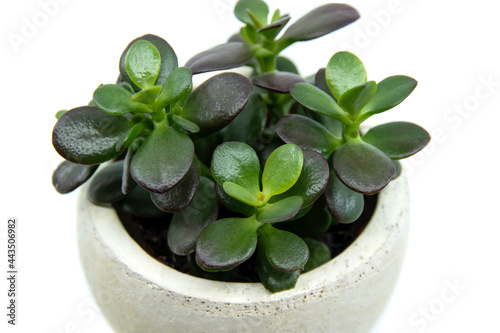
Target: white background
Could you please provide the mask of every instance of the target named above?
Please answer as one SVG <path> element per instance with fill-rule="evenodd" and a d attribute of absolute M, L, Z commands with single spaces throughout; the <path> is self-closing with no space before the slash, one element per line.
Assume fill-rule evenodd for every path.
<path fill-rule="evenodd" d="M 405 264 L 392 300 L 376 331 L 382 333 L 444 332 L 500 332 L 498 317 L 500 295 L 498 265 L 500 222 L 498 215 L 498 131 L 500 92 L 500 27 L 496 2 L 489 0 L 463 1 L 397 0 L 350 0 L 350 4 L 360 11 L 362 19 L 350 26 L 321 39 L 292 46 L 284 53 L 296 61 L 303 74 L 308 74 L 325 65 L 333 53 L 345 49 L 355 52 L 364 62 L 371 80 L 379 81 L 389 75 L 403 74 L 415 77 L 419 82 L 417 89 L 401 106 L 373 119 L 375 123 L 399 120 L 413 121 L 428 129 L 434 140 L 427 149 L 407 162 L 412 202 L 411 236 Z M 115 82 L 119 56 L 130 40 L 146 33 L 154 33 L 166 39 L 176 51 L 181 65 L 198 52 L 225 41 L 240 25 L 231 14 L 232 0 L 164 1 L 153 0 L 133 1 L 61 0 L 45 22 L 42 3 L 53 2 L 49 0 L 24 0 L 20 1 L 2 1 L 0 5 L 0 91 L 1 179 L 0 268 L 6 272 L 6 219 L 12 216 L 19 218 L 19 272 L 18 325 L 14 328 L 6 324 L 6 281 L 0 273 L 0 330 L 11 332 L 110 332 L 110 329 L 92 306 L 79 265 L 75 229 L 75 194 L 61 196 L 51 188 L 51 173 L 61 160 L 50 145 L 56 110 L 85 105 L 98 84 Z M 295 1 L 271 1 L 270 6 L 291 14 L 294 19 L 325 2 L 321 0 Z M 37 22 L 41 27 L 29 34 L 22 30 L 28 22 Z M 26 39 L 17 47 L 8 39 L 15 35 Z"/>

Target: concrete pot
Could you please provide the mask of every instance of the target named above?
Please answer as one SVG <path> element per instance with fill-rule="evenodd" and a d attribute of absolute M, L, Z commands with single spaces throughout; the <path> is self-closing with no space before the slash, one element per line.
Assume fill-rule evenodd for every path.
<path fill-rule="evenodd" d="M 317 269 L 301 275 L 294 289 L 274 294 L 270 293 L 259 283 L 229 283 L 206 280 L 181 273 L 156 261 L 140 248 L 125 230 L 113 209 L 92 205 L 86 198 L 86 187 L 81 191 L 79 200 L 78 239 L 82 265 L 91 291 L 105 318 L 116 332 L 260 332 L 324 332 L 333 333 L 368 332 L 381 314 L 392 293 L 402 265 L 408 236 L 409 204 L 406 178 L 399 177 L 380 193 L 374 215 L 361 235 L 342 253 Z"/>

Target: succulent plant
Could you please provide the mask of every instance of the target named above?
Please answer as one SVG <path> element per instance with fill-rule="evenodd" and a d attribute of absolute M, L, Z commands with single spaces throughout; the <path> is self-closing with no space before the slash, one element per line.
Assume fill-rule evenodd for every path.
<path fill-rule="evenodd" d="M 118 82 L 98 86 L 89 105 L 56 113 L 58 120 L 53 131 L 53 146 L 65 160 L 54 172 L 53 183 L 59 193 L 69 193 L 90 179 L 87 198 L 96 205 L 111 205 L 136 217 L 157 219 L 168 223 L 167 245 L 175 255 L 193 257 L 199 266 L 192 271 L 213 272 L 232 270 L 253 257 L 256 271 L 264 286 L 273 292 L 293 288 L 301 272 L 313 269 L 332 258 L 329 249 L 319 238 L 337 223 L 351 223 L 359 218 L 365 207 L 365 196 L 377 193 L 402 172 L 399 160 L 420 151 L 430 140 L 428 133 L 417 125 L 406 122 L 394 122 L 373 127 L 362 135 L 360 125 L 369 117 L 396 107 L 415 89 L 417 82 L 408 76 L 392 76 L 378 83 L 369 80 L 362 62 L 350 52 L 338 52 L 312 77 L 304 78 L 290 59 L 280 56 L 280 52 L 294 43 L 318 38 L 356 21 L 360 17 L 356 10 L 346 4 L 327 4 L 310 12 L 288 27 L 291 17 L 276 10 L 271 16 L 267 3 L 259 0 L 239 0 L 235 7 L 235 15 L 245 26 L 227 42 L 195 55 L 183 67 L 179 67 L 175 52 L 167 42 L 158 36 L 146 35 L 132 41 L 120 57 Z M 250 77 L 227 71 L 212 77 L 193 90 L 192 76 L 200 73 L 232 69 L 248 65 L 253 71 Z"/>

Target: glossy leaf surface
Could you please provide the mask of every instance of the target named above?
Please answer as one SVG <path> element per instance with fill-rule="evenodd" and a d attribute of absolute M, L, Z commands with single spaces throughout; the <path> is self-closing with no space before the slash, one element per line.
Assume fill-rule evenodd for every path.
<path fill-rule="evenodd" d="M 268 25 L 261 27 L 258 31 L 259 33 L 269 40 L 274 40 L 275 38 L 282 30 L 290 20 L 292 18 L 289 16 L 284 16 L 278 20 Z"/>
<path fill-rule="evenodd" d="M 259 87 L 271 90 L 280 93 L 289 93 L 293 86 L 297 83 L 305 82 L 305 80 L 299 75 L 287 72 L 274 72 L 261 75 L 256 77 L 252 80 L 253 84 Z"/>
<path fill-rule="evenodd" d="M 157 219 L 164 218 L 168 217 L 168 213 L 164 212 L 157 207 L 152 201 L 149 192 L 140 186 L 135 186 L 129 194 L 119 201 L 114 203 L 113 206 L 117 207 L 127 213 L 133 216 L 142 217 L 140 218 Z"/>
<path fill-rule="evenodd" d="M 223 189 L 222 185 L 215 183 L 215 191 L 218 201 L 225 207 L 231 210 L 242 214 L 248 217 L 254 215 L 256 211 L 255 207 L 244 203 L 229 196 Z"/>
<path fill-rule="evenodd" d="M 299 196 L 292 196 L 271 204 L 269 203 L 265 206 L 261 208 L 257 209 L 257 220 L 262 223 L 272 223 L 286 221 L 291 219 L 298 213 L 301 208 L 303 204 L 303 199 Z"/>
<path fill-rule="evenodd" d="M 302 240 L 304 240 L 308 247 L 310 255 L 308 261 L 304 267 L 304 273 L 312 270 L 328 262 L 331 258 L 331 254 L 330 250 L 327 245 L 323 242 L 310 238 L 306 238 Z"/>
<path fill-rule="evenodd" d="M 338 105 L 349 113 L 353 117 L 357 116 L 359 112 L 369 101 L 373 99 L 375 95 L 377 90 L 377 86 L 374 81 L 370 81 L 362 85 L 355 87 L 347 91 L 341 95 L 338 101 Z"/>
<path fill-rule="evenodd" d="M 262 240 L 262 237 L 259 237 L 259 243 L 256 262 L 257 270 L 260 280 L 265 287 L 272 292 L 279 292 L 285 290 L 292 289 L 296 284 L 298 278 L 301 272 L 297 271 L 292 273 L 284 272 L 275 268 L 268 260 L 265 251 L 265 247 Z"/>
<path fill-rule="evenodd" d="M 267 18 L 269 13 L 269 9 L 267 5 L 264 1 L 258 0 L 239 0 L 236 4 L 234 11 L 235 16 L 242 22 L 250 25 L 254 24 L 251 18 L 248 14 L 248 9 L 252 13 L 261 24 L 265 25 L 267 22 Z"/>
<path fill-rule="evenodd" d="M 100 172 L 95 175 L 89 185 L 87 193 L 89 201 L 97 205 L 103 205 L 115 202 L 120 200 L 125 196 L 121 190 L 122 185 L 123 161 L 118 161 L 110 164 L 101 169 Z"/>
<path fill-rule="evenodd" d="M 194 152 L 194 146 L 190 138 L 184 133 L 171 127 L 165 126 L 155 128 L 155 129 L 138 150 L 133 159 L 131 165 L 131 173 L 136 182 L 150 192 L 159 193 L 165 193 L 179 183 L 189 170 L 193 160 Z"/>
<path fill-rule="evenodd" d="M 196 124 L 179 116 L 173 114 L 172 119 L 173 123 L 177 124 L 176 125 L 190 133 L 198 133 L 200 130 L 199 126 Z"/>
<path fill-rule="evenodd" d="M 268 200 L 271 197 L 282 193 L 290 189 L 295 184 L 299 177 L 303 166 L 303 155 L 302 151 L 298 146 L 291 144 L 286 144 L 274 150 L 268 158 L 264 167 L 262 179 L 263 192 Z"/>
<path fill-rule="evenodd" d="M 364 209 L 364 198 L 362 193 L 355 192 L 344 185 L 338 178 L 332 170 L 330 173 L 330 178 L 325 192 L 326 202 L 331 214 L 335 219 L 337 221 L 341 223 L 350 223 L 356 221 L 361 215 Z"/>
<path fill-rule="evenodd" d="M 297 219 L 287 222 L 276 224 L 276 227 L 280 229 L 289 231 L 302 237 L 310 237 L 314 238 L 323 236 L 330 226 L 332 221 L 332 218 L 326 206 L 324 196 L 321 196 L 313 205 L 306 208 L 311 207 L 309 211 L 303 216 Z"/>
<path fill-rule="evenodd" d="M 395 167 L 391 159 L 381 151 L 375 147 L 360 140 L 348 142 L 339 148 L 335 153 L 333 157 L 333 168 L 338 178 L 349 188 L 354 191 L 364 194 L 373 194 L 384 188 L 391 180 L 395 172 Z"/>
<path fill-rule="evenodd" d="M 57 168 L 53 173 L 52 182 L 54 187 L 58 193 L 65 194 L 69 193 L 73 191 L 88 180 L 92 176 L 99 166 L 100 165 L 85 165 L 77 164 L 67 161 L 63 161 Z"/>
<path fill-rule="evenodd" d="M 191 70 L 193 74 L 197 74 L 207 72 L 234 68 L 246 65 L 253 57 L 252 51 L 243 43 L 239 42 L 232 42 L 216 46 L 193 57 L 184 65 Z"/>
<path fill-rule="evenodd" d="M 278 71 L 283 72 L 288 72 L 296 74 L 300 74 L 295 64 L 289 59 L 283 56 L 278 56 L 276 59 L 276 66 Z"/>
<path fill-rule="evenodd" d="M 155 101 L 162 89 L 161 86 L 152 86 L 152 87 L 144 89 L 134 94 L 130 100 L 133 102 L 142 103 L 147 105 L 151 104 Z"/>
<path fill-rule="evenodd" d="M 344 51 L 345 52 L 338 52 L 331 57 L 326 68 L 326 81 L 335 98 L 339 100 L 340 96 L 349 90 L 357 86 L 364 85 L 367 81 L 367 76 L 365 68 L 360 59 L 352 53 Z"/>
<path fill-rule="evenodd" d="M 223 182 L 223 188 L 226 193 L 233 198 L 251 206 L 260 206 L 264 203 L 257 199 L 257 196 L 246 189 L 237 184 L 230 182 Z"/>
<path fill-rule="evenodd" d="M 131 80 L 137 86 L 142 89 L 154 86 L 160 70 L 161 64 L 161 55 L 157 48 L 150 42 L 146 40 L 138 40 L 129 49 L 125 57 L 125 69 Z"/>
<path fill-rule="evenodd" d="M 112 115 L 124 115 L 128 113 L 138 112 L 149 113 L 152 111 L 142 103 L 134 102 L 131 99 L 133 95 L 131 93 L 121 86 L 113 84 L 99 86 L 94 92 L 93 99 L 96 105 L 102 110 Z"/>
<path fill-rule="evenodd" d="M 184 67 L 179 67 L 172 72 L 167 79 L 164 85 L 157 102 L 156 102 L 159 106 L 164 107 L 167 105 L 172 104 L 182 98 L 185 94 L 189 93 L 192 87 L 192 73 L 188 68 Z"/>
<path fill-rule="evenodd" d="M 93 106 L 86 106 L 73 109 L 67 112 L 59 119 L 54 128 L 52 139 L 54 147 L 59 154 L 66 159 L 74 163 L 85 164 L 97 164 L 105 162 L 119 155 L 115 148 L 117 141 L 129 131 L 132 126 L 130 122 L 124 117 L 120 116 L 112 116 Z"/>

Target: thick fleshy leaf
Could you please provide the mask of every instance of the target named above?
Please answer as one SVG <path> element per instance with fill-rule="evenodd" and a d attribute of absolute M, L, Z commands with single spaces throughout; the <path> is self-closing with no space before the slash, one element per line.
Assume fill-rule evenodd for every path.
<path fill-rule="evenodd" d="M 377 89 L 377 85 L 374 81 L 370 81 L 362 85 L 355 87 L 347 91 L 341 95 L 338 101 L 338 105 L 343 109 L 347 111 L 353 118 L 357 116 L 360 110 L 375 96 Z"/>
<path fill-rule="evenodd" d="M 400 75 L 389 77 L 381 81 L 378 85 L 377 92 L 374 97 L 361 111 L 365 119 L 374 114 L 380 113 L 395 107 L 409 96 L 417 86 L 417 81 L 410 77 Z"/>
<path fill-rule="evenodd" d="M 92 176 L 99 166 L 100 165 L 85 165 L 77 164 L 67 161 L 63 161 L 57 168 L 54 172 L 52 177 L 52 181 L 53 185 L 57 192 L 64 194 L 70 193 L 88 180 Z"/>
<path fill-rule="evenodd" d="M 367 76 L 365 68 L 363 64 L 359 58 L 350 52 L 345 51 L 339 52 L 333 55 L 329 61 L 326 70 L 326 81 L 335 98 L 339 100 L 340 96 L 349 90 L 357 86 L 364 85 L 367 81 Z"/>
<path fill-rule="evenodd" d="M 254 218 L 229 218 L 217 221 L 209 225 L 204 229 L 199 238 L 196 245 L 196 252 L 197 258 L 202 265 L 210 269 L 218 269 L 216 268 L 226 269 L 237 265 L 247 260 L 254 253 L 257 243 L 257 230 L 260 225 Z"/>
<path fill-rule="evenodd" d="M 194 252 L 198 238 L 205 227 L 216 220 L 219 206 L 217 202 L 214 190 L 214 183 L 207 178 L 201 177 L 199 181 L 199 186 L 193 199 L 185 211 L 174 215 L 170 224 L 167 237 L 168 245 L 171 251 L 178 255 L 185 255 Z"/>
<path fill-rule="evenodd" d="M 226 142 L 218 147 L 214 152 L 211 166 L 213 177 L 218 183 L 222 185 L 226 182 L 232 182 L 242 187 L 247 190 L 256 197 L 260 190 L 259 180 L 260 172 L 260 164 L 259 159 L 254 149 L 246 144 L 239 142 Z"/>
<path fill-rule="evenodd" d="M 320 68 L 316 74 L 315 77 L 315 86 L 317 87 L 332 97 L 333 97 L 333 95 L 327 83 L 326 78 L 326 68 Z"/>
<path fill-rule="evenodd" d="M 226 193 L 233 198 L 251 206 L 259 206 L 263 205 L 263 202 L 258 200 L 256 195 L 252 193 L 246 189 L 237 184 L 230 182 L 223 182 L 223 188 Z"/>
<path fill-rule="evenodd" d="M 269 9 L 267 5 L 264 1 L 258 0 L 239 0 L 236 5 L 234 11 L 235 16 L 242 22 L 250 25 L 255 24 L 247 12 L 250 11 L 260 23 L 260 24 L 265 25 L 267 22 L 267 18 L 269 13 Z"/>
<path fill-rule="evenodd" d="M 134 144 L 128 149 L 123 161 L 125 163 L 123 164 L 122 183 L 121 190 L 123 194 L 128 195 L 133 189 L 137 184 L 133 179 L 130 173 L 130 166 L 132 159 L 136 152 L 138 148 L 138 144 Z"/>
<path fill-rule="evenodd" d="M 262 283 L 269 291 L 273 292 L 278 292 L 294 288 L 298 279 L 300 275 L 300 271 L 292 272 L 293 273 L 284 272 L 275 268 L 268 260 L 265 251 L 265 246 L 263 242 L 262 237 L 259 237 L 259 243 L 257 252 L 256 265 L 258 274 L 260 279 Z"/>
<path fill-rule="evenodd" d="M 331 155 L 336 148 L 341 144 L 341 139 L 334 136 L 321 124 L 307 117 L 292 114 L 281 117 L 276 127 L 276 131 L 279 137 L 285 142 L 295 144 L 304 149 L 311 149 L 318 152 L 327 158 Z"/>
<path fill-rule="evenodd" d="M 159 209 L 152 201 L 149 192 L 140 186 L 135 186 L 131 192 L 121 200 L 117 202 L 113 203 L 113 206 L 118 208 L 126 213 L 136 217 L 152 219 L 158 219 L 165 218 L 169 216 L 169 214 Z"/>
<path fill-rule="evenodd" d="M 344 185 L 338 178 L 332 170 L 330 173 L 330 178 L 325 193 L 326 203 L 331 213 L 335 220 L 341 223 L 350 223 L 355 221 L 362 215 L 364 208 L 364 198 L 363 194 L 353 191 Z"/>
<path fill-rule="evenodd" d="M 122 116 L 116 116 L 110 115 L 104 112 L 97 107 L 91 106 L 86 106 L 73 109 L 67 112 L 59 119 L 54 128 L 52 139 L 54 147 L 59 154 L 66 159 L 74 163 L 85 164 L 97 164 L 105 162 L 119 155 L 115 148 L 117 141 L 129 131 L 132 126 L 128 119 Z"/>
<path fill-rule="evenodd" d="M 120 138 L 116 144 L 116 151 L 121 151 L 124 149 L 129 147 L 135 139 L 139 137 L 142 133 L 145 127 L 145 125 L 142 121 L 141 123 L 135 124 L 125 135 Z"/>
<path fill-rule="evenodd" d="M 269 40 L 274 40 L 278 34 L 279 34 L 289 21 L 290 21 L 291 17 L 287 15 L 284 16 L 278 20 L 268 25 L 261 27 L 258 31 L 259 33 Z"/>
<path fill-rule="evenodd" d="M 179 116 L 173 114 L 172 119 L 173 123 L 174 123 L 182 129 L 185 130 L 190 133 L 198 133 L 200 130 L 199 126 L 196 124 Z"/>
<path fill-rule="evenodd" d="M 225 207 L 231 210 L 242 214 L 248 217 L 254 215 L 256 211 L 256 207 L 248 205 L 244 203 L 229 196 L 223 189 L 222 185 L 215 183 L 215 190 L 218 201 Z"/>
<path fill-rule="evenodd" d="M 301 149 L 297 145 L 291 144 L 286 144 L 273 151 L 267 159 L 263 172 L 262 179 L 263 194 L 265 195 L 266 201 L 271 197 L 282 193 L 290 189 L 297 181 L 301 172 L 303 164 L 303 154 Z"/>
<path fill-rule="evenodd" d="M 198 87 L 188 98 L 183 108 L 182 117 L 197 124 L 201 129 L 200 134 L 209 134 L 222 128 L 232 121 L 245 106 L 250 96 L 252 89 L 252 83 L 245 77 L 235 73 L 222 73 L 211 78 Z"/>
<path fill-rule="evenodd" d="M 134 94 L 131 99 L 132 102 L 142 103 L 148 105 L 154 103 L 160 92 L 161 92 L 162 88 L 161 86 L 152 86 L 152 87 L 144 89 Z"/>
<path fill-rule="evenodd" d="M 98 172 L 93 178 L 89 185 L 87 193 L 89 201 L 97 205 L 104 205 L 121 200 L 125 195 L 123 194 L 121 189 L 122 185 L 122 178 L 124 161 L 122 160 L 107 165 Z"/>
<path fill-rule="evenodd" d="M 293 272 L 303 270 L 304 266 L 307 262 L 309 257 L 309 251 L 305 242 L 298 236 L 292 233 L 274 228 L 269 223 L 259 228 L 259 233 L 265 246 L 266 257 L 273 266 L 278 269 L 285 272 Z"/>
<path fill-rule="evenodd" d="M 93 99 L 96 105 L 102 110 L 112 115 L 124 115 L 128 113 L 140 112 L 143 113 L 150 113 L 153 111 L 141 103 L 130 101 L 133 95 L 121 86 L 113 84 L 100 85 L 94 92 Z"/>
<path fill-rule="evenodd" d="M 308 238 L 303 238 L 308 247 L 310 255 L 308 261 L 304 267 L 303 273 L 310 271 L 328 262 L 331 258 L 331 254 L 330 250 L 327 245 L 323 242 L 314 239 Z"/>
<path fill-rule="evenodd" d="M 278 71 L 283 72 L 288 72 L 296 74 L 300 74 L 295 64 L 289 59 L 283 56 L 278 56 L 276 59 L 276 66 Z"/>
<path fill-rule="evenodd" d="M 360 17 L 358 12 L 353 8 L 345 4 L 326 4 L 313 10 L 302 17 L 288 28 L 284 34 L 279 40 L 279 49 L 281 50 L 295 42 L 300 41 L 305 41 L 317 38 L 330 33 L 343 27 L 355 21 Z"/>
<path fill-rule="evenodd" d="M 416 153 L 425 147 L 430 142 L 430 135 L 425 129 L 415 124 L 407 122 L 391 122 L 371 128 L 362 138 L 362 140 L 378 148 L 379 149 L 392 159 L 400 159 L 408 157 Z"/>
<path fill-rule="evenodd" d="M 318 153 L 308 149 L 303 149 L 303 158 L 304 160 L 302 169 L 299 178 L 292 188 L 280 195 L 275 196 L 271 199 L 273 203 L 276 200 L 281 200 L 286 197 L 295 196 L 301 196 L 303 200 L 302 208 L 306 207 L 312 204 L 324 191 L 327 185 L 329 177 L 329 169 L 328 162 Z"/>
<path fill-rule="evenodd" d="M 138 40 L 129 49 L 125 57 L 125 69 L 130 78 L 135 85 L 142 89 L 154 86 L 160 70 L 161 64 L 161 55 L 157 48 L 150 42 L 146 40 Z"/>
<path fill-rule="evenodd" d="M 239 42 L 243 43 L 244 41 L 241 36 L 239 32 L 234 34 L 228 39 L 228 43 L 235 42 Z"/>
<path fill-rule="evenodd" d="M 224 137 L 224 141 L 237 141 L 246 143 L 255 148 L 257 148 L 262 132 L 265 128 L 267 117 L 267 107 L 260 94 L 254 93 L 251 96 L 248 102 L 244 108 L 222 131 Z"/>
<path fill-rule="evenodd" d="M 348 117 L 346 112 L 339 107 L 332 97 L 320 89 L 310 84 L 304 83 L 299 83 L 294 85 L 291 91 L 292 97 L 298 102 L 310 110 L 330 116 L 343 122 L 349 124 L 353 122 Z"/>
<path fill-rule="evenodd" d="M 151 193 L 151 199 L 156 206 L 165 212 L 176 213 L 180 212 L 186 209 L 195 195 L 199 184 L 200 178 L 199 169 L 196 163 L 192 163 L 190 169 L 178 184 L 167 192 L 161 194 L 155 193 Z"/>
<path fill-rule="evenodd" d="M 297 83 L 305 83 L 306 81 L 299 75 L 287 72 L 274 72 L 261 75 L 256 77 L 252 80 L 253 84 L 259 87 L 271 90 L 280 93 L 289 93 L 293 86 Z"/>
<path fill-rule="evenodd" d="M 137 38 L 130 43 L 124 51 L 121 57 L 120 62 L 120 70 L 121 80 L 130 83 L 133 87 L 136 92 L 140 89 L 132 82 L 125 68 L 125 59 L 128 52 L 134 43 L 140 40 L 144 40 L 148 41 L 154 45 L 160 53 L 161 59 L 161 64 L 160 71 L 156 80 L 155 85 L 163 86 L 171 72 L 178 67 L 177 57 L 174 51 L 170 45 L 163 39 L 159 37 L 154 35 L 149 34 L 141 37 Z"/>
<path fill-rule="evenodd" d="M 190 138 L 184 133 L 171 127 L 165 126 L 155 128 L 136 153 L 131 164 L 131 174 L 137 183 L 149 191 L 156 193 L 164 193 L 168 191 L 178 184 L 188 171 L 192 163 L 194 154 L 194 146 Z"/>
<path fill-rule="evenodd" d="M 271 204 L 269 203 L 265 206 L 257 209 L 257 220 L 262 223 L 272 223 L 286 221 L 291 219 L 298 213 L 301 208 L 303 204 L 303 199 L 299 196 L 292 196 Z"/>
<path fill-rule="evenodd" d="M 192 88 L 192 73 L 188 68 L 184 67 L 179 67 L 172 72 L 167 79 L 164 85 L 160 95 L 156 103 L 156 108 L 162 108 L 166 106 L 174 103 L 183 98 L 187 94 L 189 94 Z"/>
<path fill-rule="evenodd" d="M 402 167 L 401 163 L 397 160 L 393 160 L 393 162 L 395 166 L 395 173 L 393 177 L 393 179 L 395 179 L 399 177 L 401 175 L 402 171 Z"/>
<path fill-rule="evenodd" d="M 252 51 L 242 42 L 232 42 L 216 46 L 193 57 L 184 65 L 191 70 L 193 74 L 197 74 L 206 72 L 215 71 L 234 68 L 246 65 L 253 57 Z"/>
<path fill-rule="evenodd" d="M 64 109 L 63 110 L 59 110 L 55 115 L 55 117 L 57 120 L 69 110 Z"/>
<path fill-rule="evenodd" d="M 195 152 L 196 156 L 199 160 L 201 162 L 206 166 L 210 167 L 212 159 L 213 153 L 218 146 L 224 142 L 223 137 L 220 132 L 216 132 L 212 134 L 204 137 L 195 141 L 194 140 L 195 148 Z"/>
<path fill-rule="evenodd" d="M 333 168 L 337 176 L 346 186 L 354 191 L 364 194 L 373 194 L 384 188 L 391 180 L 395 172 L 395 167 L 391 159 L 381 151 L 375 147 L 360 140 L 350 141 L 337 149 L 333 156 Z"/>

